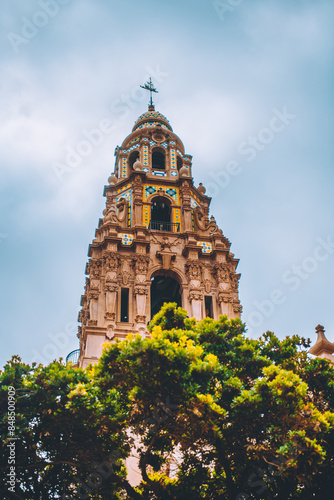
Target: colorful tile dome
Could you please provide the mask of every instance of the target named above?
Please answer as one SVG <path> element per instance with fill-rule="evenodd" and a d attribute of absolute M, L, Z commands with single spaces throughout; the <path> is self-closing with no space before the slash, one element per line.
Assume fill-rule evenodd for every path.
<path fill-rule="evenodd" d="M 172 127 L 166 117 L 159 112 L 154 110 L 154 106 L 149 106 L 149 110 L 141 115 L 139 117 L 136 121 L 132 130 L 132 132 L 139 129 L 149 127 L 155 127 L 161 125 L 162 127 L 172 131 Z"/>

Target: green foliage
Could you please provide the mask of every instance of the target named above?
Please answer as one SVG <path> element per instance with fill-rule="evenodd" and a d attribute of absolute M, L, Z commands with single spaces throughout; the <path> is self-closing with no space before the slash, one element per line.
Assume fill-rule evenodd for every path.
<path fill-rule="evenodd" d="M 218 499 L 230 500 L 255 499 L 304 500 L 330 498 L 334 487 L 334 370 L 326 360 L 310 359 L 306 352 L 309 342 L 297 336 L 289 337 L 281 341 L 269 331 L 256 341 L 245 337 L 243 324 L 238 320 L 229 320 L 222 315 L 217 322 L 209 318 L 197 323 L 175 304 L 166 304 L 150 323 L 150 337 L 130 336 L 123 342 L 108 343 L 98 364 L 85 370 L 55 362 L 46 367 L 25 365 L 17 358 L 13 358 L 0 374 L 2 419 L 1 430 L 5 437 L 2 449 L 2 477 L 6 472 L 6 397 L 8 385 L 30 391 L 25 398 L 17 398 L 17 433 L 20 437 L 17 469 L 21 498 L 59 498 L 66 491 L 66 498 L 181 500 Z M 124 459 L 131 454 L 137 455 L 141 482 L 133 488 L 126 479 Z"/>

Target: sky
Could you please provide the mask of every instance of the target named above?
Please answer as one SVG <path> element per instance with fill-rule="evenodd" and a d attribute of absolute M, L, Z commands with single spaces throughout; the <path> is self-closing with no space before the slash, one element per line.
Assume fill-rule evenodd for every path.
<path fill-rule="evenodd" d="M 147 110 L 147 95 L 139 88 L 150 76 L 159 92 L 155 97 L 156 109 L 165 115 L 185 146 L 186 154 L 192 155 L 195 186 L 202 182 L 212 198 L 211 210 L 239 261 L 240 298 L 249 337 L 256 338 L 269 329 L 281 337 L 296 334 L 316 340 L 315 326 L 322 323 L 329 339 L 334 342 L 334 329 L 333 130 L 333 48 L 332 23 L 334 8 L 333 0 L 223 0 L 219 1 L 203 0 L 111 0 L 1 0 L 0 78 L 0 240 L 1 366 L 16 353 L 26 362 L 49 362 L 78 348 L 77 317 L 84 286 L 87 251 L 104 208 L 103 188 L 114 168 L 114 149 L 129 134 L 137 117 Z M 97 133 L 107 118 L 112 125 L 107 132 Z M 81 146 L 89 138 L 90 148 Z"/>

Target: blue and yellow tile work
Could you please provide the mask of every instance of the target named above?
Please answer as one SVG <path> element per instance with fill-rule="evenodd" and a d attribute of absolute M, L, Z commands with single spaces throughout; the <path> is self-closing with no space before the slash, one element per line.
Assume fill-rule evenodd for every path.
<path fill-rule="evenodd" d="M 148 205 L 143 205 L 143 225 L 147 228 L 149 227 L 150 219 L 150 206 Z"/>
<path fill-rule="evenodd" d="M 198 241 L 197 244 L 197 246 L 201 246 L 202 248 L 202 252 L 203 254 L 207 254 L 212 253 L 212 243 L 210 242 Z"/>
<path fill-rule="evenodd" d="M 128 158 L 124 157 L 122 159 L 122 170 L 121 177 L 127 177 L 127 159 Z"/>
<path fill-rule="evenodd" d="M 181 223 L 181 216 L 180 209 L 178 208 L 174 208 L 173 211 L 174 219 L 174 223 L 182 224 Z"/>
<path fill-rule="evenodd" d="M 148 165 L 148 146 L 146 145 L 144 145 L 142 149 L 143 159 L 143 165 Z"/>
<path fill-rule="evenodd" d="M 171 167 L 172 169 L 176 169 L 177 167 L 176 158 L 176 154 L 175 149 L 171 149 L 170 151 L 171 161 Z"/>
<path fill-rule="evenodd" d="M 178 203 L 179 205 L 179 188 L 172 188 L 161 185 L 153 185 L 145 184 L 144 186 L 143 201 L 146 201 L 149 196 L 155 193 L 160 189 L 161 189 L 167 194 L 173 198 L 177 205 Z"/>
<path fill-rule="evenodd" d="M 121 238 L 122 244 L 126 246 L 128 246 L 132 245 L 134 237 L 134 235 L 133 234 L 119 233 L 118 233 L 117 237 Z"/>

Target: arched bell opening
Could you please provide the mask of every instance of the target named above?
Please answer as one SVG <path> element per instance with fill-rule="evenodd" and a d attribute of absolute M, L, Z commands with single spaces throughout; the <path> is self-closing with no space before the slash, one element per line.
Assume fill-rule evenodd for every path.
<path fill-rule="evenodd" d="M 175 302 L 178 306 L 182 307 L 181 288 L 179 282 L 174 278 L 166 274 L 160 274 L 165 271 L 160 271 L 159 274 L 151 278 L 151 318 L 160 311 L 160 310 L 165 303 Z"/>
<path fill-rule="evenodd" d="M 150 229 L 162 231 L 171 231 L 171 206 L 170 202 L 167 198 L 162 196 L 159 196 L 152 199 L 151 206 L 151 212 Z"/>
<path fill-rule="evenodd" d="M 139 151 L 133 151 L 130 155 L 128 161 L 128 162 L 130 169 L 133 169 L 133 166 L 136 161 L 139 160 Z"/>
<path fill-rule="evenodd" d="M 155 148 L 152 152 L 152 170 L 165 170 L 165 152 L 163 149 L 159 148 Z"/>

